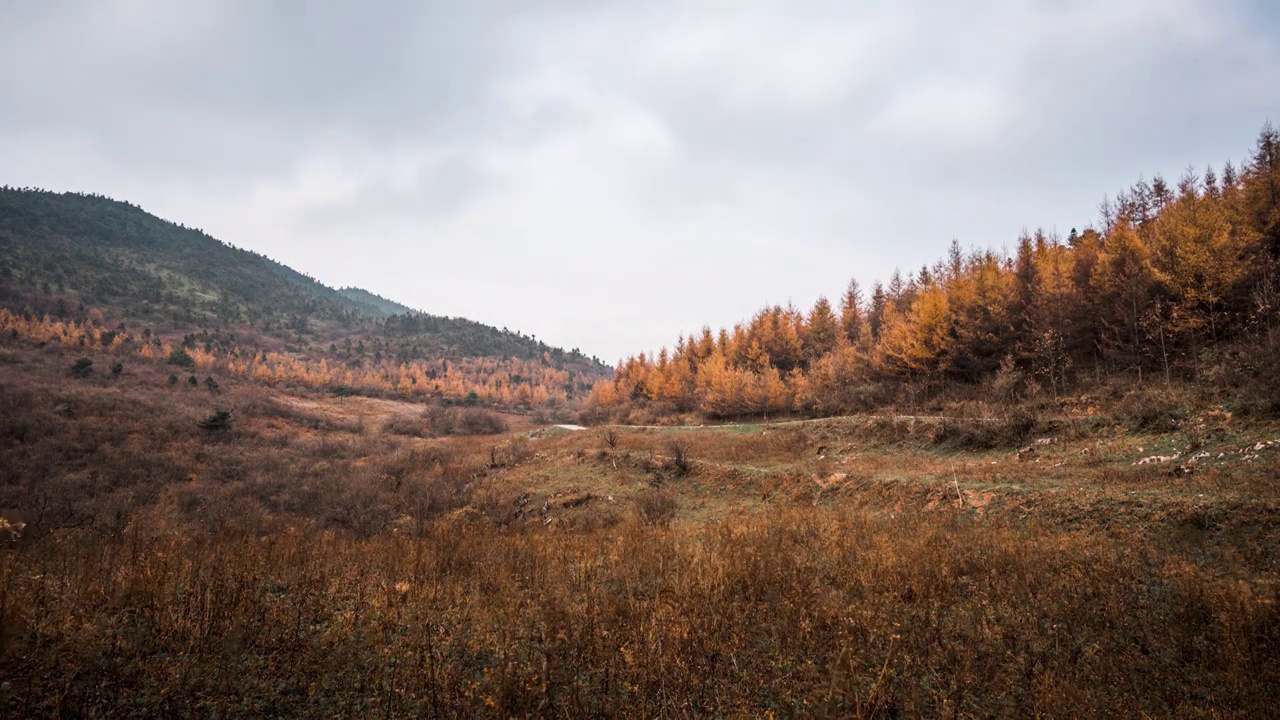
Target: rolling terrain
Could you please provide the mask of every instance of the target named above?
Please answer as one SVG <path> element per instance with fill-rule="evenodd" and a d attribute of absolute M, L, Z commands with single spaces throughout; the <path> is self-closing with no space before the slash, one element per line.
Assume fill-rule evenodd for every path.
<path fill-rule="evenodd" d="M 498 434 L 435 436 L 419 404 L 391 399 L 292 393 L 268 386 L 169 387 L 164 366 L 139 365 L 114 376 L 69 377 L 65 366 L 77 354 L 6 339 L 0 351 L 0 462 L 5 471 L 6 547 L 0 557 L 3 693 L 0 704 L 12 716 L 66 715 L 469 716 L 550 715 L 1071 716 L 1110 714 L 1192 717 L 1267 716 L 1280 675 L 1279 536 L 1280 427 L 1223 413 L 1005 414 L 970 418 L 865 417 L 683 428 L 598 427 L 575 431 L 521 422 Z M 214 404 L 234 409 L 228 423 L 211 422 Z"/>

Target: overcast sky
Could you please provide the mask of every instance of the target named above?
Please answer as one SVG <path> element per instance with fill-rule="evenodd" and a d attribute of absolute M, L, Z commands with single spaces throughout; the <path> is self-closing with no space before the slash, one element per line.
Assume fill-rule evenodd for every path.
<path fill-rule="evenodd" d="M 1280 11 L 1272 0 L 1048 0 L 1041 2 L 690 2 L 485 1 L 7 0 L 0 2 L 0 183 L 103 193 L 280 260 L 333 286 L 357 285 L 431 313 L 464 316 L 599 356 L 608 362 L 665 344 L 704 325 L 729 325 L 774 302 L 808 306 L 823 293 L 835 300 L 851 276 L 866 284 L 940 258 L 953 237 L 966 246 L 1012 246 L 1023 227 L 1067 231 L 1094 221 L 1099 200 L 1138 179 L 1244 158 L 1264 120 L 1280 121 Z"/>

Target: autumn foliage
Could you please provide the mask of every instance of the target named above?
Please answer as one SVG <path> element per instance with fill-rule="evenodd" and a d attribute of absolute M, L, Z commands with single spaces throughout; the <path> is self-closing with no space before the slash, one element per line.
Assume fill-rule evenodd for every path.
<path fill-rule="evenodd" d="M 215 373 L 273 384 L 371 394 L 387 393 L 405 397 L 438 398 L 465 402 L 469 396 L 478 402 L 508 406 L 546 405 L 549 401 L 567 402 L 572 391 L 585 392 L 594 380 L 578 370 L 556 368 L 548 356 L 535 361 L 516 358 L 460 357 L 429 361 L 425 360 L 397 361 L 392 357 L 349 364 L 299 352 L 269 351 L 224 344 L 207 349 L 199 343 L 185 344 L 127 330 L 106 328 L 102 313 L 90 310 L 84 319 L 61 319 L 18 313 L 0 307 L 0 333 L 35 343 L 56 343 L 68 348 L 100 348 L 116 356 L 189 367 L 203 374 Z"/>
<path fill-rule="evenodd" d="M 823 297 L 807 312 L 779 305 L 761 310 L 749 322 L 713 333 L 709 327 L 654 355 L 641 354 L 619 363 L 613 381 L 596 386 L 593 404 L 607 415 L 639 404 L 718 417 L 788 413 L 824 414 L 869 408 L 899 400 L 904 393 L 927 394 L 947 387 L 984 385 L 995 395 L 1056 395 L 1084 380 L 1122 376 L 1141 382 L 1211 381 L 1280 391 L 1272 361 L 1280 343 L 1280 135 L 1267 124 L 1249 160 L 1240 171 L 1228 163 L 1219 175 L 1210 167 L 1201 176 L 1190 170 L 1172 187 L 1160 177 L 1141 183 L 1103 203 L 1099 224 L 1063 238 L 1042 232 L 1022 235 L 1011 255 L 989 250 L 965 250 L 955 241 L 944 259 L 905 277 L 896 272 L 887 284 L 876 283 L 867 297 L 854 280 L 836 309 Z"/>

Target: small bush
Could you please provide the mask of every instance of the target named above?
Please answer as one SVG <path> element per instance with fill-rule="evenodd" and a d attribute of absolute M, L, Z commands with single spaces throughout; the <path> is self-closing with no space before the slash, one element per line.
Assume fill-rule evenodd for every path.
<path fill-rule="evenodd" d="M 71 366 L 70 371 L 73 376 L 79 378 L 85 378 L 91 375 L 93 371 L 92 367 L 94 363 L 90 358 L 80 358 Z"/>
<path fill-rule="evenodd" d="M 387 421 L 383 426 L 383 431 L 395 435 L 420 438 L 429 438 L 434 436 L 431 426 L 423 417 L 397 416 Z"/>
<path fill-rule="evenodd" d="M 497 446 L 493 446 L 490 450 L 489 468 L 509 467 L 513 467 L 530 458 L 533 454 L 525 437 L 521 436 L 513 438 L 507 442 Z"/>
<path fill-rule="evenodd" d="M 167 359 L 167 364 L 187 368 L 195 366 L 195 360 L 184 350 L 180 348 L 172 351 Z"/>
<path fill-rule="evenodd" d="M 1002 402 L 1009 403 L 1014 401 L 1020 396 L 1026 393 L 1028 384 L 1026 376 L 1017 366 L 1011 354 L 1006 356 L 1002 361 L 997 372 L 989 378 L 986 384 L 989 390 L 994 397 Z"/>
<path fill-rule="evenodd" d="M 1115 413 L 1116 419 L 1133 432 L 1154 431 L 1168 431 L 1174 428 L 1183 415 L 1182 409 L 1171 393 L 1160 391 L 1137 390 L 1127 394 L 1117 405 Z"/>
<path fill-rule="evenodd" d="M 677 498 L 667 490 L 647 488 L 637 494 L 635 499 L 637 512 L 642 523 L 646 525 L 662 527 L 669 525 L 676 513 L 678 506 Z"/>
<path fill-rule="evenodd" d="M 671 458 L 671 464 L 677 476 L 683 476 L 688 474 L 692 468 L 692 461 L 689 455 L 689 446 L 687 442 L 679 439 L 672 439 L 666 447 Z"/>
<path fill-rule="evenodd" d="M 504 419 L 496 413 L 481 409 L 468 409 L 460 412 L 458 424 L 462 433 L 472 435 L 493 435 L 508 432 L 508 426 Z"/>
<path fill-rule="evenodd" d="M 463 407 L 464 408 L 435 406 L 425 411 L 422 417 L 428 429 L 437 436 L 460 435 L 495 435 L 507 432 L 509 428 L 505 420 L 499 414 L 481 408 Z"/>
<path fill-rule="evenodd" d="M 199 427 L 207 431 L 216 432 L 222 432 L 230 429 L 233 421 L 231 411 L 220 408 L 215 410 L 212 414 L 199 422 Z"/>

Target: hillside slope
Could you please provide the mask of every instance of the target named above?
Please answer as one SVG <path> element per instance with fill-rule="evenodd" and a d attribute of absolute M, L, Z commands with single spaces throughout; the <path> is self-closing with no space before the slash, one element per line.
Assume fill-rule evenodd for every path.
<path fill-rule="evenodd" d="M 378 305 L 346 296 L 264 256 L 230 246 L 199 230 L 165 221 L 132 204 L 97 196 L 4 188 L 0 193 L 0 275 L 9 285 L 63 295 L 86 305 L 115 309 L 127 316 L 150 319 L 209 320 L 237 322 L 292 315 L 351 322 L 363 317 L 374 318 L 387 314 Z"/>
<path fill-rule="evenodd" d="M 261 379 L 298 380 L 309 386 L 443 396 L 476 394 L 490 402 L 528 404 L 544 397 L 570 399 L 583 393 L 610 369 L 596 360 L 539 342 L 525 335 L 458 318 L 432 316 L 358 288 L 334 289 L 271 259 L 215 239 L 203 231 L 163 220 L 132 204 L 94 195 L 0 188 L 0 307 L 13 312 L 14 331 L 45 332 L 25 327 L 23 318 L 53 317 L 80 336 L 101 336 L 92 327 L 130 325 L 141 343 L 167 339 L 185 348 L 225 354 L 223 360 L 209 360 L 216 367 L 236 368 Z"/>
<path fill-rule="evenodd" d="M 350 301 L 360 304 L 374 307 L 380 312 L 386 315 L 409 314 L 423 314 L 405 305 L 357 287 L 344 287 L 338 289 L 338 293 Z"/>

